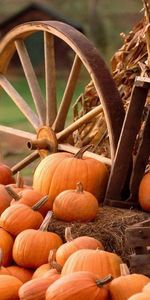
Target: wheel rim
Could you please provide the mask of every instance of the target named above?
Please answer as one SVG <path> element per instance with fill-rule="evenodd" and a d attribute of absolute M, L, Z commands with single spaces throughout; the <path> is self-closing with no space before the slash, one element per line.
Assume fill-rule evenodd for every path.
<path fill-rule="evenodd" d="M 89 42 L 85 36 L 69 25 L 60 22 L 52 21 L 46 21 L 42 22 L 36 22 L 28 23 L 18 26 L 7 34 L 0 44 L 0 86 L 4 89 L 33 127 L 37 134 L 33 134 L 4 126 L 0 126 L 0 132 L 5 132 L 17 136 L 27 138 L 31 141 L 30 145 L 34 143 L 34 139 L 39 141 L 39 129 L 44 128 L 47 135 L 42 138 L 46 138 L 50 127 L 50 131 L 53 136 L 52 141 L 53 146 L 49 150 L 52 152 L 59 150 L 74 152 L 75 148 L 70 145 L 70 150 L 68 145 L 61 143 L 71 133 L 100 112 L 103 108 L 107 125 L 110 143 L 111 155 L 111 160 L 113 159 L 120 133 L 124 117 L 124 111 L 121 99 L 109 72 L 103 60 L 93 45 Z M 94 83 L 98 95 L 101 101 L 101 104 L 66 128 L 64 128 L 67 115 L 70 105 L 80 72 L 81 66 L 84 66 Z M 64 41 L 73 51 L 75 56 L 62 99 L 61 104 L 57 113 L 56 96 L 56 79 L 54 41 L 55 36 Z M 25 39 L 38 31 L 42 31 L 44 35 L 44 49 L 45 71 L 46 103 L 44 103 L 43 97 L 29 56 L 24 41 Z M 18 93 L 7 79 L 5 75 L 8 65 L 16 50 L 17 52 L 36 108 L 36 113 L 33 112 L 22 97 Z M 39 146 L 36 150 L 18 165 L 11 168 L 15 174 L 23 165 L 23 167 L 43 153 Z M 110 160 L 106 159 L 106 163 L 111 164 Z M 95 158 L 102 160 L 97 154 Z M 44 156 L 47 155 L 47 149 L 46 147 Z M 91 154 L 86 152 L 86 156 Z M 48 138 L 49 142 L 52 139 Z"/>

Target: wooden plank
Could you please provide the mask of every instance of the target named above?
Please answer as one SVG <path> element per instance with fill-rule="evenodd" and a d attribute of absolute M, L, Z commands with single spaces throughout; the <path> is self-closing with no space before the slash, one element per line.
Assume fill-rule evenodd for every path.
<path fill-rule="evenodd" d="M 57 116 L 52 128 L 56 132 L 58 132 L 64 128 L 66 119 L 69 109 L 71 102 L 75 89 L 79 75 L 80 70 L 82 65 L 82 63 L 77 54 L 74 59 L 74 60 L 70 74 L 68 80 L 64 93 L 63 98 L 61 102 Z"/>
<path fill-rule="evenodd" d="M 124 208 L 127 209 L 132 209 L 130 208 L 138 209 L 139 207 L 138 203 L 132 202 L 133 201 L 128 201 L 116 200 L 106 199 L 105 201 L 105 205 L 107 205 L 113 207 L 123 208 L 124 210 Z"/>
<path fill-rule="evenodd" d="M 149 255 L 147 254 L 142 254 L 140 255 L 131 255 L 130 260 L 130 267 L 133 274 L 133 272 L 143 274 L 149 276 L 150 276 L 150 253 Z"/>
<path fill-rule="evenodd" d="M 143 227 L 137 227 L 135 226 L 134 228 L 132 227 L 127 228 L 125 232 L 126 238 L 126 243 L 129 247 L 134 248 L 138 247 L 149 246 L 150 244 L 150 227 L 147 226 Z"/>
<path fill-rule="evenodd" d="M 145 168 L 147 164 L 150 153 L 150 108 L 149 106 L 147 113 L 147 117 L 145 122 L 145 126 L 144 126 L 142 138 L 138 148 L 138 151 L 136 157 L 134 161 L 132 173 L 130 183 L 130 190 L 131 194 L 130 197 L 130 201 L 136 201 L 138 198 L 138 193 L 140 182 L 144 174 Z"/>
<path fill-rule="evenodd" d="M 44 44 L 45 64 L 45 69 L 46 89 L 46 125 L 48 126 L 52 126 L 57 114 L 57 110 L 56 91 L 56 79 L 55 62 L 54 43 L 54 38 L 52 34 L 45 31 L 44 34 Z"/>
<path fill-rule="evenodd" d="M 129 176 L 129 171 L 131 166 L 133 149 L 136 137 L 140 127 L 142 114 L 148 91 L 148 88 L 139 87 L 135 85 L 132 92 L 131 99 L 125 118 L 119 140 L 111 172 L 104 202 L 111 199 L 120 200 L 122 199 L 122 192 L 125 186 L 127 181 L 127 177 Z M 150 83 L 148 85 L 150 88 Z"/>
<path fill-rule="evenodd" d="M 23 114 L 33 127 L 33 129 L 34 127 L 37 131 L 40 126 L 40 123 L 38 118 L 36 114 L 34 113 L 26 102 L 13 86 L 11 84 L 4 75 L 1 74 L 0 77 L 0 85 L 5 91 L 13 101 Z"/>
<path fill-rule="evenodd" d="M 20 39 L 15 41 L 15 45 L 21 62 L 27 81 L 33 98 L 35 105 L 41 124 L 41 125 L 45 125 L 46 119 L 46 112 L 44 100 L 42 94 L 41 89 L 39 84 L 35 73 L 29 56 L 23 40 Z"/>
<path fill-rule="evenodd" d="M 56 134 L 57 140 L 61 140 L 64 139 L 72 133 L 81 126 L 92 119 L 94 117 L 99 114 L 99 113 L 103 111 L 102 105 L 99 105 L 93 109 L 86 114 L 84 115 L 73 123 L 69 125 L 63 130 Z"/>

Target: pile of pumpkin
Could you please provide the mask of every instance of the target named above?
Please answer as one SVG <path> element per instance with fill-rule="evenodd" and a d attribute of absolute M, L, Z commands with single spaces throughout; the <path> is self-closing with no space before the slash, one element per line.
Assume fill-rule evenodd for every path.
<path fill-rule="evenodd" d="M 0 300 L 7 300 L 19 299 L 24 300 L 77 300 L 81 299 L 96 300 L 127 300 L 150 299 L 150 279 L 142 274 L 130 274 L 126 271 L 124 271 L 122 259 L 116 254 L 105 251 L 101 242 L 92 237 L 84 236 L 73 239 L 70 230 L 66 228 L 66 243 L 63 244 L 61 237 L 56 233 L 48 231 L 49 222 L 51 222 L 52 209 L 57 218 L 67 221 L 88 221 L 95 218 L 98 208 L 98 199 L 102 200 L 104 195 L 109 175 L 107 167 L 103 164 L 90 158 L 81 159 L 84 151 L 82 148 L 75 156 L 68 153 L 58 153 L 48 156 L 42 160 L 35 171 L 33 182 L 33 187 L 24 185 L 22 178 L 19 175 L 15 182 L 9 167 L 2 164 L 0 166 L 0 280 Z M 141 294 L 133 296 L 136 292 Z M 74 189 L 77 183 L 77 190 Z"/>

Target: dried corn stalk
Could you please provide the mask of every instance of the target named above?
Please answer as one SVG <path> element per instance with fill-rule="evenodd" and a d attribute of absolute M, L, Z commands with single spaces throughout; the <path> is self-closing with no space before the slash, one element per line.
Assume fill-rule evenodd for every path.
<path fill-rule="evenodd" d="M 126 35 L 122 33 L 121 36 L 123 39 L 123 45 L 114 55 L 111 60 L 112 75 L 121 96 L 125 109 L 127 108 L 129 103 L 133 85 L 136 76 L 145 76 L 150 77 L 150 9 L 150 5 L 149 1 L 143 0 L 143 3 L 145 15 L 143 19 Z M 74 145 L 79 147 L 90 144 L 94 144 L 93 152 L 109 157 L 110 157 L 110 152 L 109 141 L 107 133 L 107 129 L 104 114 L 103 112 L 96 117 L 76 131 L 73 136 L 74 141 Z M 100 100 L 97 95 L 96 91 L 94 87 L 93 82 L 90 82 L 85 88 L 84 92 L 77 100 L 73 108 L 74 120 L 79 118 L 95 107 L 100 104 Z M 150 95 L 148 95 L 147 103 L 150 103 Z"/>

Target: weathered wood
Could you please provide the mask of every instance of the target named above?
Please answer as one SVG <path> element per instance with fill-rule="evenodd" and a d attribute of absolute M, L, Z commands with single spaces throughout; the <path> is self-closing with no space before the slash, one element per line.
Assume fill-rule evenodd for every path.
<path fill-rule="evenodd" d="M 130 193 L 131 193 L 130 197 L 130 201 L 137 201 L 138 197 L 138 193 L 140 182 L 144 174 L 146 165 L 147 165 L 149 156 L 150 154 L 150 107 L 148 108 L 147 117 L 145 123 L 145 125 L 143 129 L 143 133 L 142 138 L 139 145 L 138 150 L 136 157 L 134 161 L 131 177 L 130 182 Z"/>
<path fill-rule="evenodd" d="M 126 238 L 128 246 L 135 248 L 136 247 L 142 247 L 150 245 L 150 227 L 146 226 L 144 227 L 136 227 L 136 225 L 133 229 L 133 227 L 129 228 L 126 229 Z"/>
<path fill-rule="evenodd" d="M 74 60 L 70 74 L 68 80 L 64 93 L 60 106 L 58 112 L 56 119 L 53 125 L 53 130 L 54 128 L 55 132 L 58 132 L 64 128 L 65 123 L 67 115 L 71 102 L 75 89 L 79 75 L 82 63 L 78 55 L 76 55 Z"/>
<path fill-rule="evenodd" d="M 48 126 L 52 126 L 57 114 L 57 110 L 56 91 L 56 78 L 55 61 L 54 42 L 54 38 L 52 34 L 45 31 L 44 32 L 44 43 L 45 63 L 45 73 L 46 93 L 46 125 Z"/>
<path fill-rule="evenodd" d="M 26 167 L 27 166 L 38 158 L 39 158 L 39 153 L 37 150 L 35 151 L 31 154 L 29 155 L 18 163 L 19 164 L 14 165 L 11 169 L 12 173 L 15 174 L 19 171 Z"/>
<path fill-rule="evenodd" d="M 132 162 L 132 157 L 133 149 L 136 137 L 139 130 L 140 129 L 142 114 L 148 91 L 148 89 L 150 86 L 150 81 L 142 78 L 142 84 L 139 88 L 140 80 L 139 77 L 135 84 L 132 93 L 131 99 L 125 118 L 120 136 L 115 156 L 112 167 L 108 185 L 106 193 L 105 201 L 113 199 L 118 200 L 122 200 L 122 192 L 125 187 L 127 183 L 127 179 L 130 174 L 132 170 L 131 166 Z"/>
<path fill-rule="evenodd" d="M 92 110 L 70 125 L 63 130 L 56 134 L 56 136 L 58 140 L 58 141 L 63 139 L 70 135 L 72 133 L 81 126 L 93 118 L 101 112 L 103 111 L 103 109 L 101 105 L 100 105 L 96 107 Z"/>
<path fill-rule="evenodd" d="M 35 139 L 36 135 L 32 133 L 17 129 L 1 125 L 0 126 L 0 133 L 3 133 L 8 134 L 14 136 L 14 138 L 17 137 L 21 139 L 25 139 L 26 140 L 31 139 Z"/>
<path fill-rule="evenodd" d="M 95 159 L 99 161 L 104 163 L 109 166 L 111 165 L 111 159 L 105 157 L 91 152 L 89 151 L 85 151 L 83 155 L 83 157 L 90 157 Z M 73 145 L 62 143 L 64 144 L 58 144 L 58 150 L 60 151 L 64 151 L 69 152 L 75 154 L 79 151 L 79 148 L 72 146 Z"/>
<path fill-rule="evenodd" d="M 139 207 L 138 203 L 131 201 L 113 200 L 115 199 L 111 200 L 113 199 L 108 200 L 110 199 L 105 199 L 105 203 L 103 204 L 113 207 L 117 207 L 125 209 L 132 209 L 130 208 L 138 209 Z"/>
<path fill-rule="evenodd" d="M 150 276 L 150 254 L 142 254 L 140 255 L 131 255 L 130 262 L 130 266 L 132 273 L 139 273 L 145 275 Z"/>
<path fill-rule="evenodd" d="M 41 125 L 45 125 L 45 105 L 44 101 L 39 84 L 36 76 L 26 48 L 23 40 L 20 39 L 15 41 L 15 45 L 21 62 L 26 78 L 32 95 L 34 102 L 39 118 Z"/>
<path fill-rule="evenodd" d="M 39 128 L 40 124 L 39 120 L 37 116 L 31 109 L 22 97 L 12 85 L 6 78 L 4 75 L 0 74 L 0 85 L 14 102 L 23 114 L 31 124 L 36 130 Z"/>

